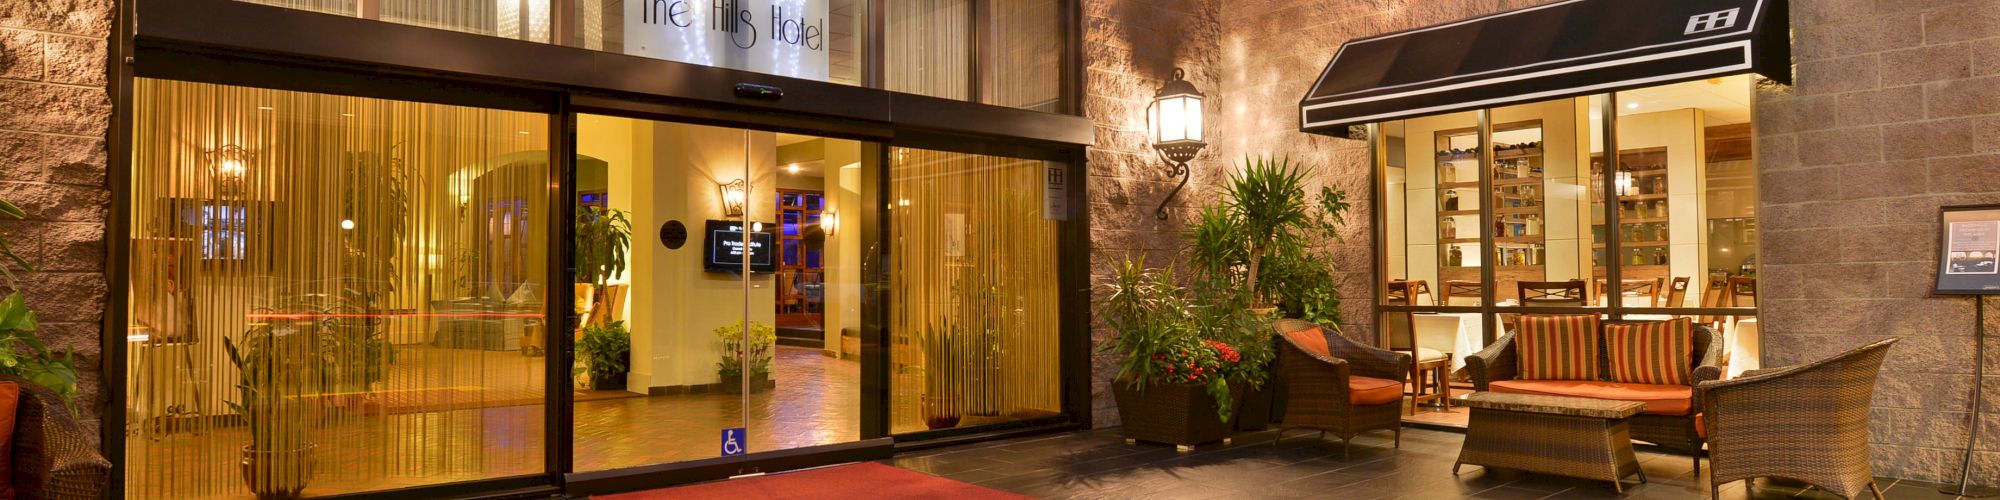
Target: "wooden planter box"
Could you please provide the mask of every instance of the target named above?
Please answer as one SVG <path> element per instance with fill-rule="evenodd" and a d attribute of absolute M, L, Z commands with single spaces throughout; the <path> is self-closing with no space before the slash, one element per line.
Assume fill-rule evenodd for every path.
<path fill-rule="evenodd" d="M 1114 382 L 1113 392 L 1120 414 L 1125 436 L 1128 441 L 1143 441 L 1176 445 L 1184 449 L 1200 444 L 1224 440 L 1232 435 L 1232 425 L 1221 420 L 1217 413 L 1216 403 L 1203 386 L 1193 385 L 1149 385 L 1143 393 L 1125 383 Z M 1231 383 L 1231 396 L 1240 402 L 1243 389 L 1240 384 Z"/>

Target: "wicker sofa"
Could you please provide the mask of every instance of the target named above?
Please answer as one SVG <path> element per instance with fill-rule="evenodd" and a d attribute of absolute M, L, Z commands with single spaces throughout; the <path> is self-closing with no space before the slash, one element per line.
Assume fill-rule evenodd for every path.
<path fill-rule="evenodd" d="M 1609 356 L 1599 352 L 1598 381 L 1564 381 L 1560 384 L 1544 383 L 1548 381 L 1516 381 L 1520 363 L 1514 333 L 1510 332 L 1480 352 L 1466 356 L 1466 369 L 1477 391 L 1585 397 L 1643 402 L 1648 404 L 1647 411 L 1629 420 L 1633 439 L 1688 453 L 1693 457 L 1695 471 L 1699 471 L 1704 439 L 1699 429 L 1701 397 L 1693 384 L 1720 379 L 1723 373 L 1721 365 L 1723 344 L 1709 327 L 1697 324 L 1693 326 L 1692 373 L 1689 386 L 1644 386 L 1604 382 Z M 1604 349 L 1602 325 L 1616 323 L 1602 322 L 1598 332 L 1598 349 Z"/>
<path fill-rule="evenodd" d="M 1272 325 L 1278 336 L 1277 382 L 1284 392 L 1284 403 L 1275 445 L 1286 430 L 1297 428 L 1315 429 L 1341 438 L 1344 458 L 1351 438 L 1361 433 L 1372 430 L 1388 430 L 1395 433 L 1396 445 L 1400 447 L 1401 411 L 1404 387 L 1409 377 L 1412 358 L 1410 354 L 1384 350 L 1356 343 L 1339 334 L 1328 332 L 1316 324 L 1295 319 L 1279 319 Z"/>
<path fill-rule="evenodd" d="M 107 484 L 111 464 L 101 456 L 92 440 L 66 408 L 62 399 L 50 390 L 18 377 L 0 376 L 0 380 L 15 382 L 20 388 L 12 439 L 12 485 L 18 499 L 95 499 L 100 497 Z"/>

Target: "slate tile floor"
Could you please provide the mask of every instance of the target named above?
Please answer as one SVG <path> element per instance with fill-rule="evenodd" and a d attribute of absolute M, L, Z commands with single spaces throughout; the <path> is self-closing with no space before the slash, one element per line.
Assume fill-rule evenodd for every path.
<path fill-rule="evenodd" d="M 1390 434 L 1378 433 L 1356 438 L 1351 457 L 1342 460 L 1338 440 L 1318 438 L 1318 432 L 1292 430 L 1278 446 L 1272 446 L 1273 431 L 1238 434 L 1230 445 L 1213 444 L 1180 454 L 1170 446 L 1145 444 L 1127 446 L 1117 428 L 1026 438 L 914 452 L 883 461 L 891 465 L 1040 498 L 1108 498 L 1189 499 L 1224 498 L 1453 499 L 1582 499 L 1605 498 L 1689 499 L 1707 498 L 1706 471 L 1697 475 L 1685 456 L 1640 451 L 1639 457 L 1650 484 L 1627 478 L 1625 493 L 1614 493 L 1609 483 L 1466 466 L 1459 477 L 1450 472 L 1463 436 L 1457 433 L 1405 427 L 1401 450 L 1392 450 Z M 1747 489 L 1742 481 L 1723 487 L 1722 499 L 1837 498 L 1824 492 L 1764 481 Z M 1877 481 L 1890 499 L 1928 500 L 1953 498 L 1936 492 L 1936 484 L 1882 478 Z"/>

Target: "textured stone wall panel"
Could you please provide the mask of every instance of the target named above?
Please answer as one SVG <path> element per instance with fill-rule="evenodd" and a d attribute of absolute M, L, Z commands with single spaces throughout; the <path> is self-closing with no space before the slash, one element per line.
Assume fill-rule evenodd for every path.
<path fill-rule="evenodd" d="M 77 407 L 94 438 L 103 399 L 100 350 L 105 307 L 111 291 L 105 280 L 106 246 L 103 237 L 111 199 L 106 180 L 106 136 L 112 111 L 106 90 L 107 66 L 106 46 L 112 23 L 111 0 L 0 0 L 0 198 L 16 203 L 28 213 L 28 220 L 0 220 L 0 226 L 16 252 L 42 271 L 21 277 L 20 289 L 40 321 L 40 336 L 52 347 L 76 352 L 81 387 Z"/>
<path fill-rule="evenodd" d="M 2000 0 L 1938 0 L 1898 2 L 1847 0 L 1794 0 L 1792 4 L 1797 86 L 1761 89 L 1757 98 L 1760 191 L 1761 313 L 1766 367 L 1809 361 L 1892 335 L 1903 339 L 1888 355 L 1873 401 L 1871 431 L 1876 474 L 1930 481 L 1956 481 L 1970 428 L 1974 362 L 1972 299 L 1932 297 L 1929 291 L 1935 273 L 1939 206 L 2000 201 L 2000 76 Z M 2000 377 L 1989 377 L 1986 422 L 1970 477 L 1977 484 L 2000 484 L 2000 431 L 2000 407 L 1992 402 Z M 2000 332 L 2000 308 L 1995 308 L 1988 329 Z"/>

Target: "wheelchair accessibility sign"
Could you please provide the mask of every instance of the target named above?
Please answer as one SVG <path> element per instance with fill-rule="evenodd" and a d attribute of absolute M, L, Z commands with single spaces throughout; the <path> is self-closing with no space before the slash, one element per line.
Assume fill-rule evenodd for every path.
<path fill-rule="evenodd" d="M 729 428 L 722 429 L 720 445 L 721 456 L 728 456 L 741 455 L 746 452 L 747 444 L 747 431 L 743 428 Z"/>

